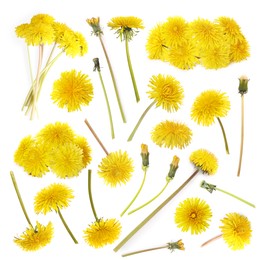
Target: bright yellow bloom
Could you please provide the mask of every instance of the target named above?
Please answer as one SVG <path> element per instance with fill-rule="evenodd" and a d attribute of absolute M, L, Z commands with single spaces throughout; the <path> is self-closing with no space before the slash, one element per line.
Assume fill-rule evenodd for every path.
<path fill-rule="evenodd" d="M 194 121 L 200 125 L 207 126 L 213 124 L 216 117 L 225 117 L 230 109 L 230 102 L 228 96 L 223 92 L 215 90 L 206 90 L 201 93 L 195 100 L 192 106 L 191 111 L 191 117 Z"/>
<path fill-rule="evenodd" d="M 37 193 L 34 199 L 34 209 L 37 214 L 42 213 L 45 215 L 49 212 L 53 210 L 57 212 L 60 209 L 68 207 L 70 202 L 74 197 L 73 192 L 70 188 L 63 184 L 59 183 L 54 183 L 44 188 Z"/>
<path fill-rule="evenodd" d="M 127 152 L 123 152 L 120 150 L 118 151 L 109 153 L 105 158 L 104 157 L 98 167 L 99 168 L 98 172 L 99 176 L 103 178 L 106 184 L 111 186 L 114 187 L 119 184 L 125 184 L 129 181 L 132 176 L 132 173 L 134 169 L 133 164 L 133 160 L 128 156 Z"/>
<path fill-rule="evenodd" d="M 239 62 L 246 59 L 250 56 L 250 48 L 249 44 L 246 39 L 246 38 L 242 37 L 244 38 L 240 40 L 236 42 L 238 43 L 232 44 L 231 43 L 230 50 L 230 58 L 232 62 Z"/>
<path fill-rule="evenodd" d="M 205 201 L 198 198 L 189 198 L 178 204 L 175 214 L 175 222 L 180 229 L 184 232 L 186 232 L 190 230 L 191 234 L 199 234 L 205 231 L 209 227 L 209 223 L 207 223 L 211 220 L 212 214 L 211 210 L 209 206 Z"/>
<path fill-rule="evenodd" d="M 73 143 L 66 143 L 62 145 L 61 145 L 52 151 L 49 155 L 49 166 L 53 173 L 54 173 L 60 178 L 71 178 L 79 175 L 80 171 L 84 168 L 83 159 L 83 151 L 80 147 Z"/>
<path fill-rule="evenodd" d="M 89 104 L 93 97 L 93 86 L 88 76 L 88 75 L 82 73 L 75 70 L 68 71 L 62 73 L 59 79 L 54 82 L 53 86 L 53 90 L 51 94 L 52 100 L 61 108 L 67 108 L 69 113 L 70 112 L 78 110 L 81 110 L 81 106 L 85 106 Z"/>
<path fill-rule="evenodd" d="M 148 86 L 151 90 L 147 92 L 149 97 L 150 98 L 155 100 L 156 102 L 156 107 L 162 106 L 161 107 L 169 112 L 177 111 L 182 103 L 184 96 L 184 91 L 180 84 L 180 82 L 173 77 L 169 75 L 165 75 L 159 74 L 151 77 Z"/>
<path fill-rule="evenodd" d="M 187 21 L 183 18 L 179 16 L 174 16 L 176 17 L 169 17 L 165 23 L 163 25 L 163 33 L 165 38 L 166 44 L 166 46 L 171 47 L 176 47 L 183 44 L 183 42 L 186 42 L 190 35 L 189 25 Z"/>
<path fill-rule="evenodd" d="M 181 149 L 182 149 L 189 145 L 191 141 L 192 136 L 192 132 L 190 128 L 187 126 L 185 124 L 167 120 L 165 121 L 160 123 L 154 127 L 151 134 L 151 138 L 154 143 L 161 147 L 164 147 L 172 149 L 175 147 Z"/>
<path fill-rule="evenodd" d="M 222 234 L 222 236 L 224 240 L 232 250 L 239 250 L 243 249 L 246 245 L 250 244 L 251 233 L 252 231 L 250 222 L 247 217 L 237 213 L 229 213 L 220 221 L 224 224 L 220 227 Z"/>
<path fill-rule="evenodd" d="M 58 22 L 55 22 L 53 25 L 53 27 L 55 35 L 55 40 L 56 44 L 61 45 L 62 45 L 64 41 L 63 40 L 63 39 L 65 32 L 73 33 L 72 29 L 69 28 L 66 24 Z"/>
<path fill-rule="evenodd" d="M 198 45 L 194 42 L 196 41 L 188 40 L 187 41 L 183 41 L 180 45 L 176 46 L 170 47 L 166 55 L 165 56 L 165 60 L 169 62 L 172 65 L 180 69 L 186 70 L 191 69 L 196 65 L 199 63 L 199 50 Z"/>
<path fill-rule="evenodd" d="M 83 158 L 82 156 L 83 166 L 85 167 L 90 163 L 92 159 L 91 156 L 91 149 L 88 143 L 87 142 L 86 138 L 85 138 L 81 136 L 76 136 L 74 142 L 81 150 L 82 148 L 82 154 Z"/>
<path fill-rule="evenodd" d="M 53 24 L 55 19 L 51 16 L 47 14 L 38 14 L 36 15 L 35 15 L 32 17 L 30 22 L 33 24 L 45 23 L 46 24 Z"/>
<path fill-rule="evenodd" d="M 151 59 L 158 59 L 164 61 L 165 59 L 165 57 L 168 51 L 168 47 L 166 46 L 165 37 L 163 33 L 163 28 L 162 24 L 157 24 L 155 27 L 150 30 L 145 47 L 148 54 L 148 58 Z"/>
<path fill-rule="evenodd" d="M 21 234 L 20 237 L 15 237 L 14 239 L 14 243 L 26 251 L 36 251 L 44 247 L 51 242 L 52 238 L 53 238 L 54 230 L 52 223 L 50 221 L 46 227 L 41 224 L 37 221 L 35 229 L 31 225 L 30 227 L 26 229 L 26 231 Z"/>
<path fill-rule="evenodd" d="M 202 171 L 204 173 L 210 175 L 214 175 L 216 172 L 218 168 L 218 161 L 215 155 L 205 149 L 200 149 L 191 153 L 189 160 L 193 163 L 195 167 Z"/>
<path fill-rule="evenodd" d="M 74 133 L 70 126 L 66 123 L 56 122 L 53 124 L 48 124 L 43 128 L 42 128 L 36 136 L 37 141 L 40 143 L 44 143 L 47 147 L 54 148 L 58 147 L 66 143 L 73 143 L 74 139 Z"/>
<path fill-rule="evenodd" d="M 83 231 L 84 233 L 84 238 L 86 242 L 87 243 L 92 247 L 96 248 L 100 248 L 109 244 L 113 244 L 119 237 L 122 228 L 120 223 L 115 219 L 108 219 L 104 221 L 103 219 L 98 220 L 100 221 L 96 221 L 92 224 L 85 230 Z"/>

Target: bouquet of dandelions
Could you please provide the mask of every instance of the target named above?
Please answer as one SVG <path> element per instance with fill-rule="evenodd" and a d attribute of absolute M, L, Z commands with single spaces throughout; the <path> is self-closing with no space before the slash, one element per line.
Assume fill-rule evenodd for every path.
<path fill-rule="evenodd" d="M 31 82 L 31 86 L 25 99 L 22 108 L 26 115 L 30 114 L 31 121 L 37 113 L 37 105 L 43 82 L 48 72 L 57 59 L 64 53 L 68 56 L 74 57 L 77 56 L 83 56 L 88 50 L 87 42 L 82 34 L 71 29 L 65 23 L 56 22 L 54 18 L 47 14 L 37 14 L 32 17 L 30 23 L 25 23 L 16 27 L 15 30 L 17 37 L 24 39 L 27 46 L 28 58 Z M 38 62 L 35 77 L 33 74 L 30 53 L 30 47 L 38 47 Z M 43 66 L 44 58 L 44 51 L 48 45 L 52 47 L 49 53 L 46 57 L 46 61 Z M 61 49 L 60 53 L 55 49 Z"/>

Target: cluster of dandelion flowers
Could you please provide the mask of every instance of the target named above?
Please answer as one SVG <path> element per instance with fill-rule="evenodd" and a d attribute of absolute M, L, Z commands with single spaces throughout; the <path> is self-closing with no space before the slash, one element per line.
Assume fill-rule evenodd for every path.
<path fill-rule="evenodd" d="M 106 157 L 104 157 L 98 166 L 99 170 L 98 171 L 98 175 L 102 178 L 103 178 L 106 184 L 112 186 L 110 187 L 114 187 L 121 184 L 125 184 L 129 181 L 132 176 L 132 172 L 134 171 L 133 161 L 129 156 L 127 152 L 123 152 L 120 150 L 118 151 L 109 153 Z"/>
<path fill-rule="evenodd" d="M 51 95 L 52 100 L 56 103 L 58 107 L 63 108 L 67 108 L 68 112 L 76 111 L 77 110 L 81 110 L 81 106 L 88 106 L 91 101 L 93 97 L 93 86 L 90 79 L 89 79 L 88 75 L 82 73 L 75 70 L 70 70 L 72 71 L 67 71 L 62 73 L 59 79 L 55 81 L 53 85 L 53 89 Z"/>
<path fill-rule="evenodd" d="M 176 222 L 178 228 L 182 228 L 180 229 L 184 232 L 190 231 L 192 235 L 193 234 L 199 234 L 205 231 L 209 226 L 209 222 L 212 216 L 212 213 L 210 207 L 205 201 L 198 198 L 187 198 L 187 199 L 180 203 L 176 209 L 175 216 L 175 224 Z"/>
<path fill-rule="evenodd" d="M 119 238 L 120 233 L 122 228 L 120 223 L 115 219 L 109 219 L 105 220 L 101 219 L 97 221 L 96 221 L 90 225 L 87 229 L 83 231 L 84 233 L 84 240 L 92 247 L 96 248 L 100 248 L 112 243 Z"/>
<path fill-rule="evenodd" d="M 200 125 L 207 126 L 208 126 L 212 125 L 215 121 L 215 119 L 217 119 L 220 125 L 222 132 L 225 144 L 226 151 L 229 155 L 229 151 L 228 144 L 226 136 L 223 125 L 220 118 L 223 117 L 227 116 L 228 113 L 230 109 L 230 104 L 229 97 L 225 94 L 227 93 L 216 90 L 207 90 L 202 92 L 199 96 L 197 96 L 192 106 L 191 111 L 191 117 L 194 121 Z"/>
<path fill-rule="evenodd" d="M 50 222 L 45 226 L 37 222 L 35 227 L 34 228 L 31 226 L 24 231 L 19 237 L 15 237 L 14 239 L 14 243 L 26 251 L 36 251 L 44 247 L 50 243 L 53 237 L 54 231 L 54 229 L 52 223 Z"/>
<path fill-rule="evenodd" d="M 152 141 L 160 147 L 163 147 L 172 149 L 176 147 L 176 148 L 183 149 L 189 145 L 191 141 L 192 137 L 192 131 L 187 125 L 183 123 L 166 120 L 160 123 L 155 126 L 151 133 L 151 137 Z"/>

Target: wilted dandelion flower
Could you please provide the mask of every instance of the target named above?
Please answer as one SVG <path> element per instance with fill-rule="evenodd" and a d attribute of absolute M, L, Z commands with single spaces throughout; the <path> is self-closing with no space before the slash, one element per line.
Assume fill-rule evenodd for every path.
<path fill-rule="evenodd" d="M 54 230 L 53 226 L 51 222 L 50 221 L 46 227 L 38 222 L 36 222 L 36 224 L 35 229 L 31 226 L 24 231 L 19 237 L 15 237 L 14 239 L 14 243 L 26 251 L 36 251 L 44 247 L 50 243 L 53 237 Z"/>
<path fill-rule="evenodd" d="M 98 173 L 99 176 L 104 179 L 105 183 L 110 186 L 114 187 L 119 184 L 125 184 L 129 181 L 132 176 L 132 173 L 134 169 L 133 164 L 133 160 L 128 156 L 127 152 L 123 152 L 120 150 L 118 151 L 109 153 L 106 157 L 104 157 L 98 167 L 99 168 Z"/>
<path fill-rule="evenodd" d="M 164 147 L 172 149 L 175 147 L 181 149 L 182 149 L 189 145 L 191 141 L 192 136 L 192 132 L 190 128 L 186 125 L 182 123 L 167 120 L 160 123 L 155 126 L 151 133 L 151 138 L 154 143 L 161 147 Z"/>
<path fill-rule="evenodd" d="M 212 216 L 212 214 L 211 210 L 209 206 L 205 201 L 198 198 L 189 198 L 178 204 L 175 214 L 175 224 L 176 222 L 178 228 L 182 228 L 180 229 L 184 232 L 190 231 L 192 235 L 193 234 L 199 234 L 205 231 L 209 226 L 209 222 Z"/>

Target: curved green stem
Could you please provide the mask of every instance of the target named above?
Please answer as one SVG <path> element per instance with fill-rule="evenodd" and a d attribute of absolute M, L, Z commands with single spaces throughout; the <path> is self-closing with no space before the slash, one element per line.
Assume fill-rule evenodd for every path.
<path fill-rule="evenodd" d="M 114 128 L 112 116 L 111 110 L 107 94 L 103 80 L 102 76 L 100 71 L 98 71 L 99 76 L 101 83 L 105 98 L 108 112 L 110 124 L 111 134 L 112 139 L 116 138 L 115 137 Z"/>
<path fill-rule="evenodd" d="M 145 252 L 147 252 L 155 250 L 168 248 L 168 245 L 164 245 L 164 246 L 157 247 L 146 249 L 136 251 L 125 254 L 122 255 L 122 257 L 130 256 L 133 255 Z"/>
<path fill-rule="evenodd" d="M 31 62 L 31 58 L 29 46 L 27 43 L 27 53 L 29 68 L 30 74 L 31 84 L 33 81 L 33 75 Z"/>
<path fill-rule="evenodd" d="M 92 171 L 90 170 L 88 170 L 88 190 L 89 198 L 91 206 L 92 211 L 95 218 L 96 222 L 99 222 L 99 218 L 98 217 L 95 209 L 92 195 L 91 182 L 91 175 Z"/>
<path fill-rule="evenodd" d="M 244 94 L 241 94 L 241 136 L 240 151 L 239 162 L 237 175 L 239 178 L 241 169 L 243 153 L 244 137 Z"/>
<path fill-rule="evenodd" d="M 136 194 L 129 204 L 128 205 L 120 215 L 122 217 L 125 213 L 130 207 L 134 202 L 140 193 L 142 189 L 146 179 L 147 167 L 144 167 L 144 174 L 143 179 L 141 185 L 138 190 Z"/>
<path fill-rule="evenodd" d="M 129 215 L 141 209 L 146 206 L 152 202 L 161 195 L 168 185 L 170 181 L 167 181 L 162 190 L 155 196 L 147 202 L 140 206 L 129 212 L 128 215 Z"/>
<path fill-rule="evenodd" d="M 117 86 L 114 74 L 111 63 L 109 58 L 104 44 L 102 38 L 101 34 L 99 34 L 98 37 L 100 41 L 102 48 L 106 58 L 107 63 L 109 68 L 110 74 L 112 79 L 115 92 L 119 108 L 123 122 L 126 123 L 126 119 L 123 108 L 120 98 L 119 92 Z"/>
<path fill-rule="evenodd" d="M 140 100 L 140 98 L 136 82 L 132 66 L 131 59 L 130 60 L 129 46 L 128 42 L 129 40 L 126 34 L 125 39 L 125 45 L 127 60 L 130 73 L 132 81 L 133 87 L 134 87 L 134 91 L 136 99 L 136 102 L 139 102 Z"/>
<path fill-rule="evenodd" d="M 167 204 L 186 186 L 196 175 L 199 171 L 199 169 L 197 169 L 179 188 L 175 191 L 162 203 L 149 215 L 135 228 L 113 249 L 116 252 L 126 244 L 142 227 L 150 220 Z"/>
<path fill-rule="evenodd" d="M 227 139 L 223 125 L 219 117 L 217 117 L 217 119 L 220 125 L 222 132 L 225 144 L 226 153 L 229 154 L 229 149 Z"/>
<path fill-rule="evenodd" d="M 127 141 L 131 141 L 133 138 L 136 132 L 142 121 L 147 113 L 156 102 L 157 101 L 153 101 L 145 110 L 139 119 L 136 125 L 128 138 Z"/>
<path fill-rule="evenodd" d="M 78 242 L 71 231 L 62 215 L 60 210 L 58 206 L 58 211 L 57 211 L 60 218 L 64 226 L 69 234 L 73 240 L 75 244 L 78 244 Z"/>
<path fill-rule="evenodd" d="M 21 195 L 19 191 L 19 190 L 14 174 L 11 170 L 10 173 L 10 174 L 14 188 L 16 192 L 20 205 L 27 221 L 30 226 L 33 227 L 33 226 L 26 211 Z"/>

